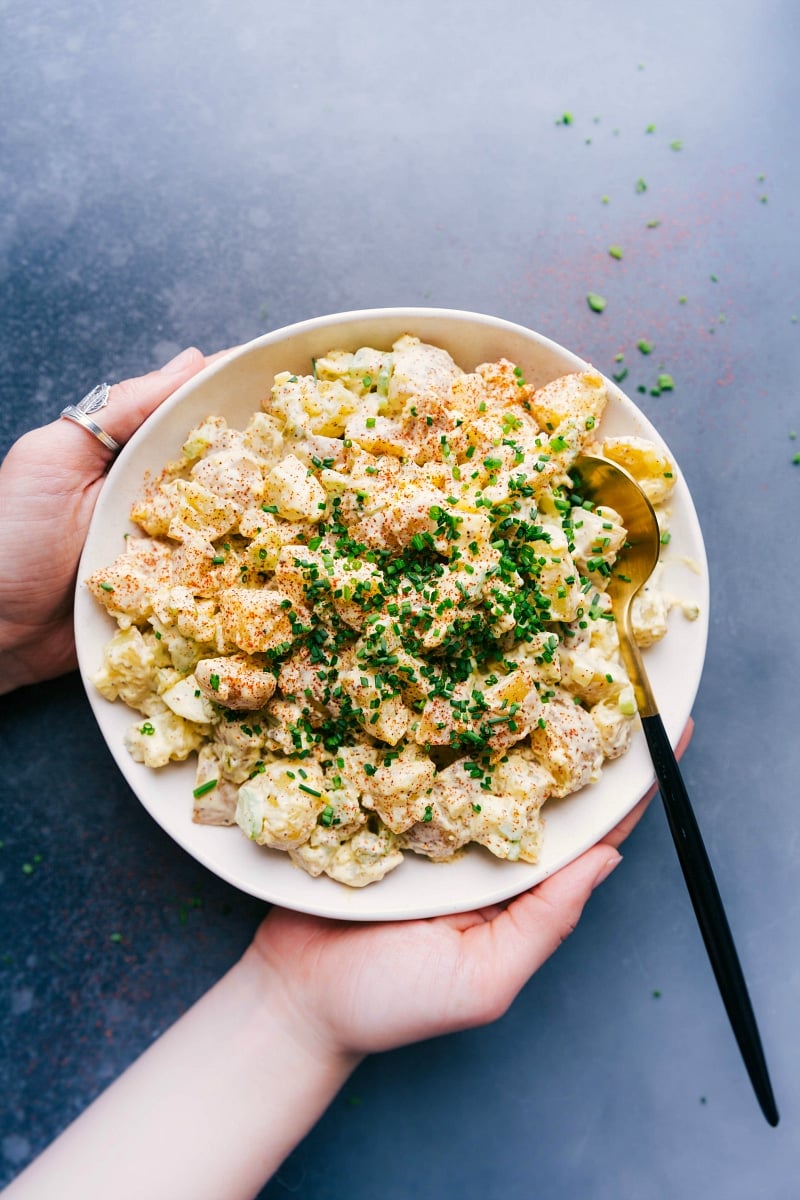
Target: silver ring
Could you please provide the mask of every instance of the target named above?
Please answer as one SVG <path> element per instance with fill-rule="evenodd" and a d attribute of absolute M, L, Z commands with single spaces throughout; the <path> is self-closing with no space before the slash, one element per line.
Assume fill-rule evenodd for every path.
<path fill-rule="evenodd" d="M 62 410 L 60 417 L 71 420 L 84 428 L 102 443 L 106 448 L 115 453 L 121 449 L 121 445 L 98 424 L 92 419 L 92 415 L 105 407 L 108 402 L 110 386 L 107 382 L 96 386 L 81 399 L 77 405 L 69 405 Z"/>

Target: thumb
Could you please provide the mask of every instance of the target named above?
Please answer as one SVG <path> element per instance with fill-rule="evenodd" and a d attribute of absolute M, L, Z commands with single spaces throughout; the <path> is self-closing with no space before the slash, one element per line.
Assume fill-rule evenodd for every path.
<path fill-rule="evenodd" d="M 120 444 L 124 445 L 149 415 L 184 383 L 205 367 L 206 361 L 200 350 L 191 346 L 159 369 L 142 376 L 117 383 L 110 388 L 107 405 L 92 415 L 92 420 Z M 96 475 L 106 470 L 114 454 L 87 430 L 70 420 L 58 420 L 49 427 L 53 437 L 58 439 L 64 460 L 76 471 Z"/>
<path fill-rule="evenodd" d="M 491 931 L 493 960 L 490 973 L 495 980 L 502 980 L 503 1003 L 507 1005 L 532 975 L 573 931 L 593 890 L 608 877 L 622 859 L 616 848 L 601 842 L 527 892 L 518 897 L 490 924 L 472 927 L 465 937 L 486 937 L 486 931 Z"/>

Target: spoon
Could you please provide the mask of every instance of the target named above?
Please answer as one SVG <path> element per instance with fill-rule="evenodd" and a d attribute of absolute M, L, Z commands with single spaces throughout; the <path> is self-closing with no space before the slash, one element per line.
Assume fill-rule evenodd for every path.
<path fill-rule="evenodd" d="M 736 1040 L 764 1116 L 772 1127 L 780 1120 L 752 1006 L 716 882 L 679 768 L 663 725 L 632 630 L 631 611 L 633 599 L 648 580 L 659 560 L 660 536 L 656 515 L 647 497 L 632 477 L 615 463 L 595 456 L 578 456 L 574 469 L 579 491 L 584 498 L 617 511 L 627 532 L 627 539 L 614 564 L 607 586 L 618 633 L 621 655 L 635 693 L 639 713 L 675 846 L 705 945 Z"/>

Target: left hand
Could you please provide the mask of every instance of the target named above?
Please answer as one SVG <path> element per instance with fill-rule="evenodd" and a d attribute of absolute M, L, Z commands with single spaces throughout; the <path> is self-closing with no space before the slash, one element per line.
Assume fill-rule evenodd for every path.
<path fill-rule="evenodd" d="M 11 448 L 0 468 L 0 629 L 0 692 L 54 677 L 76 667 L 72 617 L 72 606 L 77 568 L 92 513 L 113 456 L 94 436 L 71 421 L 59 419 L 24 435 Z M 122 445 L 166 398 L 209 363 L 200 351 L 190 347 L 159 370 L 112 386 L 107 406 L 97 416 L 98 423 Z"/>

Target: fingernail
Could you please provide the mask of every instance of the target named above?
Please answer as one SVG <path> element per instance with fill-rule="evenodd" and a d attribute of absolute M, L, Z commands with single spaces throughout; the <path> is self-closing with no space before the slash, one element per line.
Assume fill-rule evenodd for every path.
<path fill-rule="evenodd" d="M 188 367 L 195 359 L 199 352 L 196 348 L 191 347 L 184 350 L 160 368 L 162 374 L 178 374 Z"/>
<path fill-rule="evenodd" d="M 616 853 L 613 857 L 609 858 L 598 873 L 592 885 L 592 891 L 602 884 L 613 872 L 622 860 L 622 856 Z"/>

